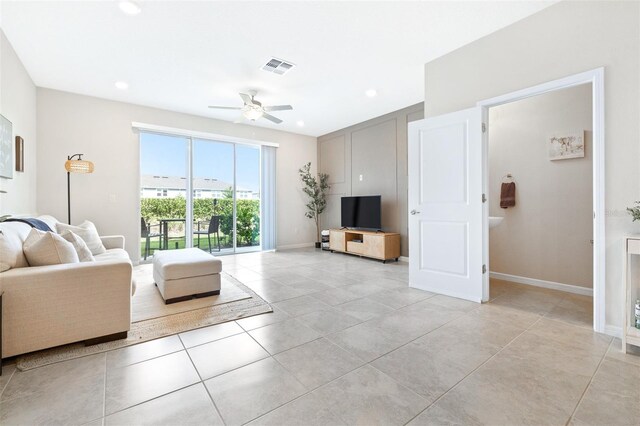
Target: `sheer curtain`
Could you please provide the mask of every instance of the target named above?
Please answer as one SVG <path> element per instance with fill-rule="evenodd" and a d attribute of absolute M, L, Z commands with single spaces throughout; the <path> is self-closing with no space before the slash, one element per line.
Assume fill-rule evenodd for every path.
<path fill-rule="evenodd" d="M 261 220 L 261 240 L 262 250 L 274 250 L 276 247 L 276 158 L 277 148 L 272 146 L 267 146 L 263 145 L 261 148 L 262 152 L 261 183 L 261 201 L 262 205 Z"/>

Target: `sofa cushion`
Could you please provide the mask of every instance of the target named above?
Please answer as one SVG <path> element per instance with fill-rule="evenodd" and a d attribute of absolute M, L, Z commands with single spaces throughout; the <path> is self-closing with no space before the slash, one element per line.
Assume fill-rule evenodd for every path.
<path fill-rule="evenodd" d="M 67 230 L 60 234 L 62 238 L 71 243 L 76 251 L 78 255 L 80 262 L 85 262 L 94 261 L 95 259 L 84 240 L 71 231 Z"/>
<path fill-rule="evenodd" d="M 23 245 L 23 250 L 28 262 L 30 266 L 41 266 L 70 263 L 79 263 L 78 256 L 72 244 L 59 235 L 52 232 L 45 232 L 32 228 Z"/>
<path fill-rule="evenodd" d="M 123 259 L 130 260 L 128 253 L 123 249 L 108 249 L 104 253 L 94 256 L 95 261 L 99 261 L 118 260 Z"/>
<path fill-rule="evenodd" d="M 0 262 L 7 266 L 10 268 L 17 268 L 29 266 L 23 251 L 23 243 L 30 231 L 30 226 L 24 223 L 16 222 L 2 222 L 0 225 L 0 232 L 2 233 L 0 236 Z"/>
<path fill-rule="evenodd" d="M 100 238 L 97 230 L 95 226 L 92 222 L 86 220 L 78 226 L 76 226 L 60 223 L 56 223 L 57 232 L 61 233 L 68 230 L 73 232 L 84 240 L 93 256 L 105 253 L 106 250 Z"/>

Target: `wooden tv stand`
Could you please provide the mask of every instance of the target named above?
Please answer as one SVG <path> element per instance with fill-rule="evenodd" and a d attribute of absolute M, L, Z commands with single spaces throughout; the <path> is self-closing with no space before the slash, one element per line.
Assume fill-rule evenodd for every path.
<path fill-rule="evenodd" d="M 381 260 L 385 262 L 392 259 L 398 260 L 400 256 L 400 234 L 395 233 L 342 229 L 330 229 L 330 248 L 331 252 L 339 252 L 357 255 Z"/>

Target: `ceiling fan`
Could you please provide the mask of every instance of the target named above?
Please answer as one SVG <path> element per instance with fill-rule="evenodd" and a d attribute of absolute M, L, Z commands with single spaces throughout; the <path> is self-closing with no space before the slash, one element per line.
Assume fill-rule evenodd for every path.
<path fill-rule="evenodd" d="M 239 110 L 243 113 L 234 123 L 241 123 L 245 118 L 254 121 L 260 118 L 264 118 L 274 123 L 278 124 L 282 122 L 282 120 L 272 115 L 268 114 L 268 112 L 277 111 L 291 110 L 294 108 L 290 105 L 263 106 L 261 102 L 254 99 L 257 94 L 257 91 L 252 90 L 247 93 L 239 93 L 239 94 L 245 104 L 241 107 L 211 106 L 208 108 L 234 110 Z"/>

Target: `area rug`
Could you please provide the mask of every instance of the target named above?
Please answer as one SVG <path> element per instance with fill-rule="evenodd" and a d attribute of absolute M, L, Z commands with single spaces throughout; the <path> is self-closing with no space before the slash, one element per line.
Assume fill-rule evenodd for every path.
<path fill-rule="evenodd" d="M 217 295 L 189 300 L 177 303 L 166 305 L 159 291 L 154 282 L 152 268 L 152 264 L 138 265 L 134 268 L 133 277 L 136 282 L 136 290 L 135 295 L 132 300 L 132 322 L 137 322 L 150 319 L 157 318 L 207 307 L 246 299 L 252 296 L 234 284 L 234 280 L 230 280 L 230 276 L 223 273 L 221 277 L 221 293 Z"/>
<path fill-rule="evenodd" d="M 234 300 L 216 303 L 210 303 L 205 307 L 191 306 L 185 311 L 169 313 L 163 316 L 140 320 L 133 322 L 127 338 L 85 347 L 83 343 L 75 343 L 35 352 L 19 356 L 16 361 L 16 365 L 19 370 L 23 371 L 63 361 L 118 349 L 159 338 L 203 327 L 266 313 L 273 312 L 271 306 L 251 290 L 236 279 L 223 272 L 222 279 L 221 295 L 226 289 L 231 289 L 236 295 Z M 239 298 L 241 292 L 246 296 Z"/>

